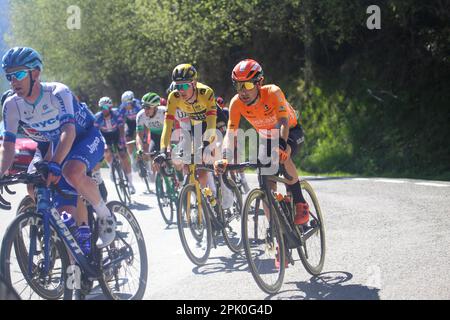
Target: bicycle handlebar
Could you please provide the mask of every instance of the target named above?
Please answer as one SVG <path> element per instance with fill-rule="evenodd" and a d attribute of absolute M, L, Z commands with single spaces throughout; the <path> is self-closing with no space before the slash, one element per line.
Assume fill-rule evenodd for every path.
<path fill-rule="evenodd" d="M 0 208 L 6 210 L 11 210 L 11 203 L 5 199 L 4 199 L 2 195 L 4 190 L 9 194 L 13 195 L 17 193 L 9 189 L 9 185 L 22 184 L 32 184 L 38 186 L 45 186 L 45 182 L 44 177 L 46 177 L 48 173 L 48 169 L 47 165 L 45 161 L 41 161 L 34 164 L 37 170 L 35 173 L 28 173 L 24 172 L 12 175 L 3 176 L 0 180 Z M 64 192 L 56 185 L 52 184 L 49 189 L 56 191 L 66 199 L 70 196 Z"/>

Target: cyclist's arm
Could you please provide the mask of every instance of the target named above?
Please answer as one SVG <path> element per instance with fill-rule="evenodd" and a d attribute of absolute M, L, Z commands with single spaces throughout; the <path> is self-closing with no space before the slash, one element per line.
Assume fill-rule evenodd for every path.
<path fill-rule="evenodd" d="M 235 137 L 239 127 L 241 115 L 239 106 L 235 103 L 236 99 L 233 99 L 230 104 L 229 118 L 226 132 L 225 137 L 223 142 L 222 153 L 224 159 L 232 160 L 231 155 L 233 154 Z"/>
<path fill-rule="evenodd" d="M 20 116 L 19 118 L 19 113 L 15 105 L 10 100 L 4 104 L 3 110 L 4 128 L 4 135 L 3 139 L 4 141 L 0 148 L 1 165 L 0 166 L 0 176 L 3 176 L 5 173 L 11 166 L 14 160 L 15 154 L 15 147 L 16 137 Z"/>
<path fill-rule="evenodd" d="M 55 150 L 51 161 L 61 164 L 66 157 L 72 147 L 74 141 L 76 136 L 75 121 L 73 101 L 73 96 L 68 87 L 64 85 L 60 85 L 55 88 L 54 94 L 54 98 L 52 102 L 57 104 L 59 107 L 59 116 L 61 135 L 60 135 L 58 144 Z"/>
<path fill-rule="evenodd" d="M 4 142 L 0 147 L 1 166 L 0 167 L 0 177 L 2 177 L 5 173 L 11 166 L 13 163 L 15 155 L 15 142 L 8 141 L 4 141 Z"/>
<path fill-rule="evenodd" d="M 206 93 L 207 97 L 206 114 L 207 132 L 209 132 L 208 141 L 211 142 L 215 140 L 216 127 L 217 121 L 217 107 L 216 105 L 214 93 L 212 89 Z"/>
<path fill-rule="evenodd" d="M 289 105 L 283 93 L 279 87 L 273 85 L 272 98 L 272 102 L 276 109 L 278 122 L 275 128 L 280 129 L 280 138 L 287 142 L 288 137 L 289 133 L 289 115 L 288 111 Z"/>
<path fill-rule="evenodd" d="M 61 135 L 59 141 L 51 160 L 59 164 L 63 162 L 66 157 L 71 149 L 76 136 L 76 132 L 74 124 L 70 123 L 62 125 L 61 131 Z"/>
<path fill-rule="evenodd" d="M 165 115 L 164 125 L 162 134 L 161 135 L 161 139 L 160 146 L 161 152 L 166 152 L 170 144 L 170 140 L 172 132 L 172 130 L 175 118 L 175 115 L 177 107 L 176 99 L 174 95 L 175 92 L 173 92 L 169 95 L 168 100 L 168 102 L 167 111 Z"/>
<path fill-rule="evenodd" d="M 136 147 L 138 151 L 140 150 L 144 150 L 145 143 L 144 139 L 144 135 L 147 130 L 145 126 L 142 128 L 139 126 L 138 125 L 136 132 Z M 149 129 L 148 132 L 150 131 Z"/>

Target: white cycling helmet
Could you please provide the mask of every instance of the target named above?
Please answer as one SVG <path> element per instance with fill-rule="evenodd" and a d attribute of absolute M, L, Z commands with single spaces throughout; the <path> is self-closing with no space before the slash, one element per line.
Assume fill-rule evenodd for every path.
<path fill-rule="evenodd" d="M 124 103 L 128 103 L 133 102 L 134 98 L 134 93 L 131 91 L 126 91 L 122 94 L 121 101 Z"/>
<path fill-rule="evenodd" d="M 104 106 L 108 106 L 110 109 L 113 105 L 111 98 L 110 98 L 106 96 L 104 97 L 103 97 L 99 100 L 98 105 L 101 109 Z"/>

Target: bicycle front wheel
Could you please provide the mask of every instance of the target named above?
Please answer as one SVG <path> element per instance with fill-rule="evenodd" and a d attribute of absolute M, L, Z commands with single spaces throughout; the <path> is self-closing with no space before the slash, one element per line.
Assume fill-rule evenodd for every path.
<path fill-rule="evenodd" d="M 113 181 L 115 185 L 115 186 L 120 202 L 121 202 L 126 205 L 127 203 L 131 203 L 130 194 L 129 196 L 128 187 L 128 183 L 125 176 L 124 172 L 118 163 L 116 165 L 113 161 L 112 170 Z"/>
<path fill-rule="evenodd" d="M 3 239 L 0 256 L 0 273 L 2 274 L 7 285 L 13 288 L 19 295 L 21 299 L 41 299 L 54 300 L 63 298 L 71 300 L 72 292 L 67 284 L 67 272 L 70 262 L 65 246 L 56 233 L 53 227 L 49 226 L 51 234 L 49 248 L 50 255 L 48 272 L 45 272 L 44 243 L 43 239 L 44 234 L 42 217 L 32 210 L 28 209 L 19 213 L 7 229 Z"/>
<path fill-rule="evenodd" d="M 297 230 L 302 236 L 304 240 L 304 245 L 300 246 L 297 250 L 303 265 L 310 275 L 318 275 L 322 270 L 324 265 L 326 248 L 325 243 L 325 230 L 323 218 L 317 197 L 311 185 L 307 182 L 303 180 L 301 183 L 301 187 L 304 192 L 305 199 L 309 206 L 310 212 L 310 220 L 306 227 L 296 226 Z"/>
<path fill-rule="evenodd" d="M 274 294 L 280 289 L 283 281 L 285 270 L 285 255 L 284 242 L 278 218 L 276 214 L 269 214 L 270 205 L 263 191 L 259 189 L 254 189 L 249 194 L 246 200 L 243 211 L 242 220 L 243 244 L 251 273 L 258 286 L 265 292 L 269 294 Z"/>
<path fill-rule="evenodd" d="M 211 249 L 212 241 L 211 224 L 204 197 L 200 200 L 203 205 L 199 206 L 200 201 L 197 197 L 196 188 L 195 184 L 187 184 L 181 191 L 177 213 L 177 224 L 181 242 L 188 257 L 195 265 L 204 265 L 208 258 Z"/>
<path fill-rule="evenodd" d="M 156 180 L 155 182 L 157 199 L 159 208 L 164 221 L 167 225 L 171 225 L 173 222 L 173 217 L 175 212 L 177 208 L 176 202 L 173 201 L 173 195 L 170 193 L 174 191 L 175 186 L 174 186 L 171 179 L 162 175 L 159 172 L 156 176 Z"/>
<path fill-rule="evenodd" d="M 107 247 L 101 250 L 103 276 L 99 281 L 101 287 L 104 293 L 108 298 L 116 300 L 137 300 L 143 298 L 147 284 L 148 268 L 147 253 L 143 234 L 136 219 L 130 209 L 118 201 L 111 201 L 106 204 L 111 213 L 115 216 L 117 222 L 116 237 L 114 241 Z"/>
<path fill-rule="evenodd" d="M 229 183 L 232 187 L 230 191 L 232 192 L 233 202 L 231 208 L 223 208 L 223 216 L 225 223 L 223 230 L 223 235 L 226 243 L 230 250 L 235 253 L 239 253 L 242 248 L 242 223 L 241 219 L 242 209 L 243 204 L 242 201 L 242 195 L 240 191 L 236 185 L 233 180 L 229 180 Z M 227 186 L 222 186 L 225 188 Z"/>

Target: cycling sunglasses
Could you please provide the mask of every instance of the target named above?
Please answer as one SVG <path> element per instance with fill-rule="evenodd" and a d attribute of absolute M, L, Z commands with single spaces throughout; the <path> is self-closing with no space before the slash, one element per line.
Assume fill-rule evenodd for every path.
<path fill-rule="evenodd" d="M 143 108 L 146 109 L 155 108 L 158 106 L 150 104 L 146 103 L 143 103 Z"/>
<path fill-rule="evenodd" d="M 182 84 L 175 84 L 175 89 L 178 91 L 187 91 L 192 85 L 192 83 L 184 83 Z"/>
<path fill-rule="evenodd" d="M 246 81 L 244 82 L 233 82 L 233 84 L 235 88 L 238 92 L 242 91 L 243 89 L 248 90 L 253 90 L 251 89 L 255 88 L 255 82 Z"/>
<path fill-rule="evenodd" d="M 26 70 L 21 70 L 9 73 L 6 74 L 6 78 L 8 82 L 11 82 L 13 79 L 14 78 L 18 80 L 18 81 L 22 81 L 24 79 L 28 76 L 28 71 L 33 71 L 30 69 L 24 69 Z"/>

